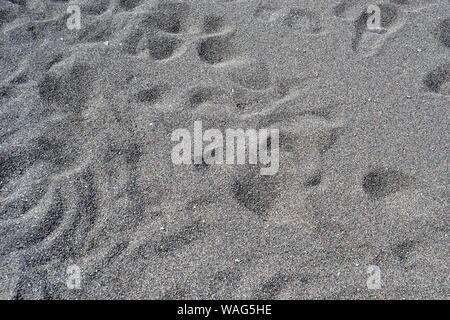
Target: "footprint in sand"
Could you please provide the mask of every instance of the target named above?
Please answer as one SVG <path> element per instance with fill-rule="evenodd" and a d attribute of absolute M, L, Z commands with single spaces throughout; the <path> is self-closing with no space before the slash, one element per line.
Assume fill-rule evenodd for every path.
<path fill-rule="evenodd" d="M 137 92 L 135 96 L 135 98 L 138 102 L 143 103 L 150 105 L 160 102 L 161 102 L 164 95 L 169 89 L 168 86 L 160 84 L 156 84 L 158 85 L 153 85 L 148 88 L 149 89 L 144 89 Z"/>
<path fill-rule="evenodd" d="M 204 33 L 209 34 L 218 33 L 222 33 L 227 29 L 227 25 L 225 20 L 224 17 L 217 15 L 208 15 L 210 16 L 206 16 L 204 20 L 202 29 Z"/>
<path fill-rule="evenodd" d="M 126 54 L 136 55 L 143 52 L 149 56 L 154 61 L 161 62 L 179 57 L 185 53 L 191 43 L 196 31 L 200 28 L 197 24 L 199 24 L 191 6 L 185 3 L 170 1 L 165 2 L 160 2 L 149 10 L 151 12 L 141 15 L 137 24 L 128 24 L 120 38 L 122 49 Z M 216 61 L 221 59 L 216 51 L 220 51 L 221 47 L 217 48 L 217 43 L 212 40 L 201 46 L 200 50 L 202 58 L 210 63 L 216 63 Z M 206 17 L 204 23 L 204 33 L 215 33 L 222 29 L 222 21 L 217 17 Z M 127 10 L 132 10 L 140 1 L 135 1 L 129 2 L 125 1 Z M 213 48 L 208 52 L 209 46 Z"/>
<path fill-rule="evenodd" d="M 186 33 L 192 31 L 193 25 L 190 19 L 191 15 L 191 9 L 189 5 L 185 3 L 167 2 L 162 2 L 157 6 L 155 14 L 150 15 L 155 22 L 158 29 L 164 32 L 175 34 L 179 34 Z"/>
<path fill-rule="evenodd" d="M 217 87 L 211 86 L 196 86 L 198 87 L 193 87 L 189 89 L 186 100 L 187 107 L 190 109 L 195 109 L 200 107 L 201 105 L 210 103 L 219 104 L 223 104 L 225 96 L 224 90 Z"/>
<path fill-rule="evenodd" d="M 220 35 L 201 40 L 197 48 L 197 52 L 200 60 L 209 64 L 217 64 L 229 61 L 235 58 L 237 52 L 235 47 L 231 41 L 231 35 Z"/>
<path fill-rule="evenodd" d="M 228 25 L 224 17 L 217 14 L 202 15 L 194 11 L 189 4 L 169 1 L 160 3 L 153 8 L 149 14 L 143 16 L 136 26 L 132 25 L 127 26 L 124 32 L 125 36 L 121 37 L 122 50 L 128 54 L 134 55 L 144 52 L 148 53 L 149 57 L 156 61 L 170 60 L 181 56 L 193 45 L 199 60 L 212 65 L 223 63 L 234 59 L 237 55 L 236 46 L 232 43 L 233 31 Z M 90 38 L 102 40 L 108 29 L 103 30 L 90 31 Z"/>
<path fill-rule="evenodd" d="M 363 189 L 370 198 L 378 200 L 388 196 L 392 194 L 409 185 L 412 179 L 402 173 L 402 172 L 390 169 L 382 169 L 378 168 L 371 171 L 367 173 L 364 177 L 362 181 L 362 185 Z"/>
<path fill-rule="evenodd" d="M 92 84 L 95 77 L 93 69 L 87 65 L 83 64 L 76 64 L 68 68 L 66 67 L 58 71 L 52 72 L 48 72 L 38 84 L 38 92 L 42 101 L 49 104 L 61 112 L 68 113 L 79 114 L 87 108 L 88 101 L 92 98 L 93 92 L 92 87 L 88 84 Z"/>
<path fill-rule="evenodd" d="M 150 56 L 152 58 L 155 60 L 164 60 L 172 58 L 181 54 L 182 50 L 180 50 L 186 47 L 182 46 L 182 41 L 176 38 L 168 36 L 159 36 L 149 39 L 147 48 Z"/>

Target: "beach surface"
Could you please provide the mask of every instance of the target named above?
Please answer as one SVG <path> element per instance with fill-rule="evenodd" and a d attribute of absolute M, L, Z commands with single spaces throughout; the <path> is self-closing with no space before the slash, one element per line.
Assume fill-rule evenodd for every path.
<path fill-rule="evenodd" d="M 450 80 L 450 4 L 448 0 L 188 0 L 184 1 L 128 0 L 0 0 L 0 299 L 448 299 L 449 287 L 449 193 L 448 184 Z M 173 164 L 171 134 L 180 127 L 193 131 L 194 121 L 202 121 L 203 129 L 253 129 L 270 128 L 279 130 L 279 171 L 273 175 L 260 175 L 261 164 Z M 369 28 L 369 5 L 379 8 L 380 29 Z M 371 288 L 372 279 L 382 281 Z"/>

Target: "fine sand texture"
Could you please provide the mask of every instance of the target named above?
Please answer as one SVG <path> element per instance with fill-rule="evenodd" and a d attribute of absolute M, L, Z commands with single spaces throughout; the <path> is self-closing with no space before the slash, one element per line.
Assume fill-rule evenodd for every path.
<path fill-rule="evenodd" d="M 450 80 L 450 4 L 448 0 L 112 0 L 0 0 L 0 299 L 448 299 L 449 287 L 449 236 L 448 183 Z M 178 128 L 192 129 L 196 120 L 202 120 L 204 129 L 251 128 L 277 128 L 280 133 L 280 169 L 276 175 L 260 175 L 260 165 L 173 165 L 171 133 Z M 369 29 L 367 7 L 372 4 L 380 8 L 381 30 Z M 380 289 L 368 289 L 368 266 L 378 266 L 382 282 Z M 71 4 L 80 7 L 81 29 L 71 29 L 66 22 L 74 16 L 66 10 Z M 68 266 L 78 266 L 81 278 L 79 288 L 68 287 Z"/>

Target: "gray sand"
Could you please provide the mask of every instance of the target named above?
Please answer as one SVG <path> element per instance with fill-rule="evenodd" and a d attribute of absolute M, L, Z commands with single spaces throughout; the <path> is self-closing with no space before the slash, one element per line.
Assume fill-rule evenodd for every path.
<path fill-rule="evenodd" d="M 448 110 L 450 103 L 450 4 L 448 0 L 389 0 L 369 1 L 343 0 L 201 0 L 173 1 L 139 0 L 0 0 L 0 298 L 11 299 L 447 299 L 449 290 L 448 227 Z M 172 165 L 170 134 L 177 128 L 192 128 L 194 120 L 202 120 L 205 128 L 278 128 L 280 132 L 280 170 L 275 176 L 261 176 L 256 165 Z M 367 30 L 367 5 L 376 3 L 381 10 L 382 33 Z M 68 4 L 78 4 L 81 10 L 81 30 L 67 28 Z M 366 284 L 370 264 L 381 270 L 381 289 L 369 290 Z M 67 267 L 76 264 L 81 272 L 80 289 L 69 289 Z"/>

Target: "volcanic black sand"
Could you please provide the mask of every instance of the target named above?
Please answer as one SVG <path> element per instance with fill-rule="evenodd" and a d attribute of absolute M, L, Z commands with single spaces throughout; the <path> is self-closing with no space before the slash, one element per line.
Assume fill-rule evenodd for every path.
<path fill-rule="evenodd" d="M 380 0 L 376 1 L 328 0 L 199 0 L 177 1 L 133 0 L 0 0 L 0 299 L 365 299 L 380 298 L 447 299 L 449 290 L 448 185 L 450 74 L 450 5 L 448 0 Z M 173 165 L 171 133 L 178 128 L 192 129 L 195 120 L 201 120 L 205 128 L 278 128 L 280 132 L 280 171 L 274 176 L 259 175 L 259 165 Z M 367 29 L 369 4 L 380 7 L 382 31 Z M 380 267 L 381 289 L 369 290 L 366 284 L 368 265 Z M 79 290 L 67 287 L 67 267 L 77 265 L 82 276 Z M 79 5 L 82 29 L 68 29 L 68 6 Z"/>

